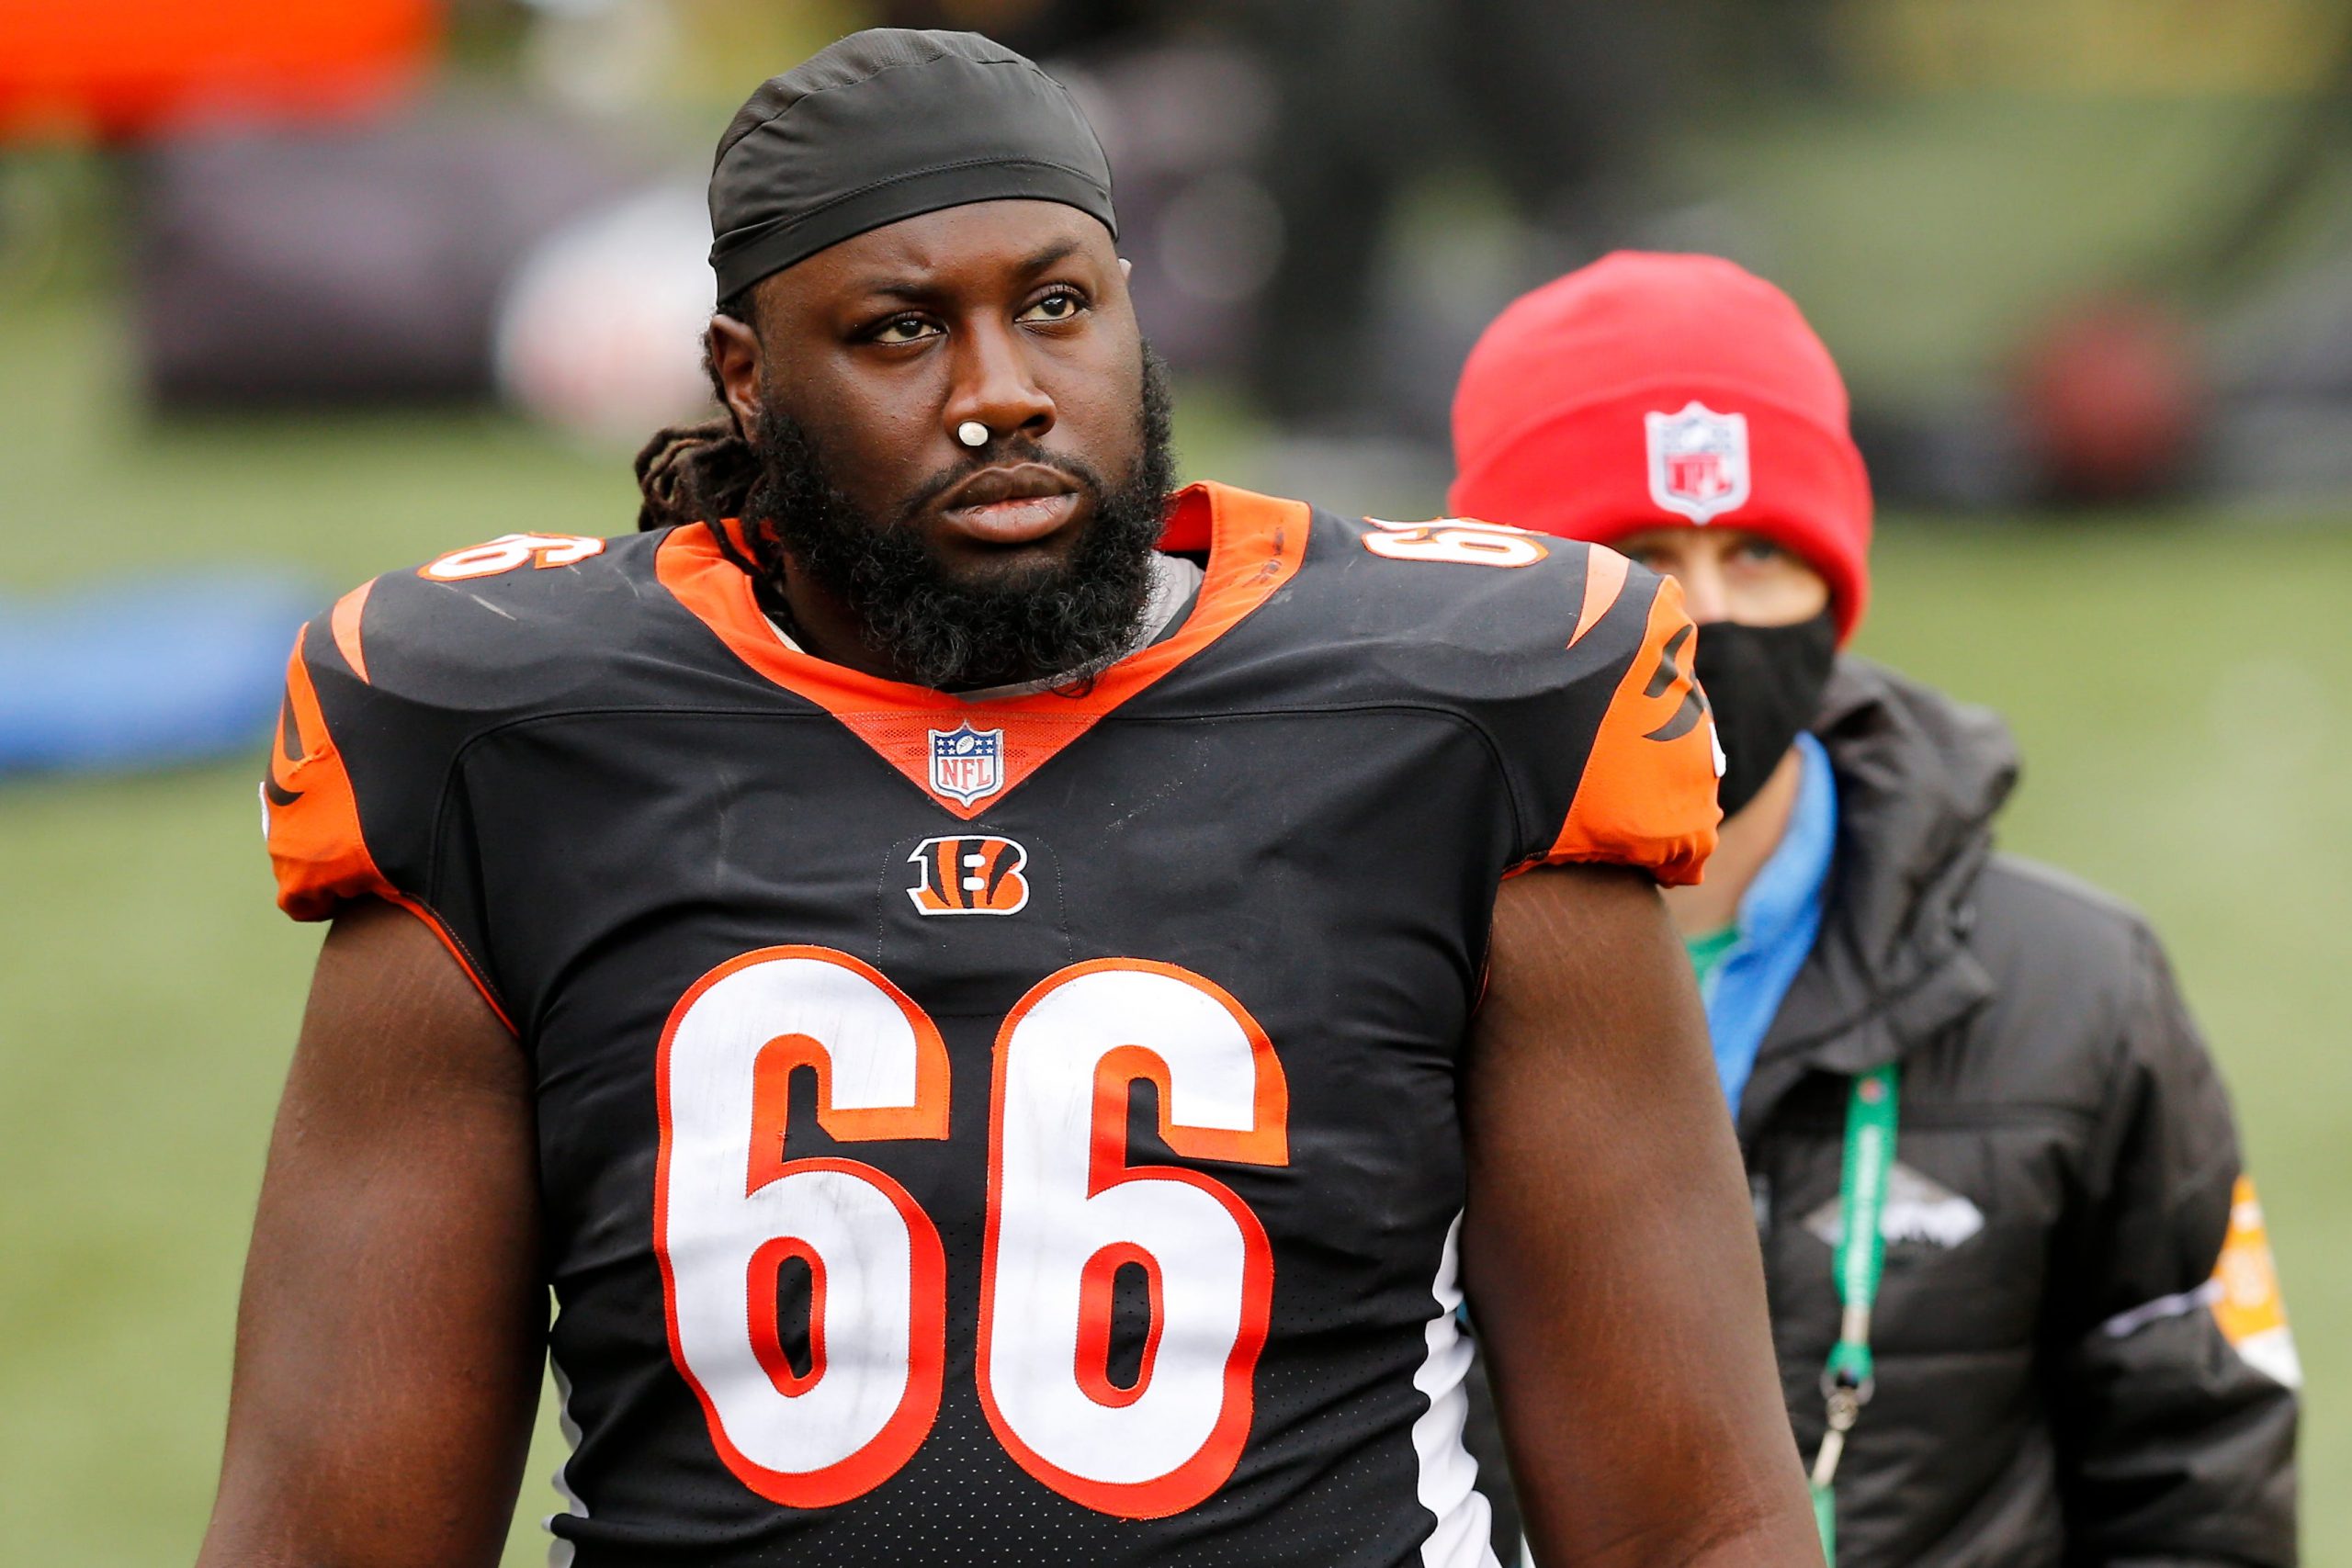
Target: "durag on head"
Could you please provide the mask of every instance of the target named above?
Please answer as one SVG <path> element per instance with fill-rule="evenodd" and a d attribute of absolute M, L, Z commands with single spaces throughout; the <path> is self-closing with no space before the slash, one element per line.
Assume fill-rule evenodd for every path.
<path fill-rule="evenodd" d="M 1116 236 L 1109 166 L 1098 138 L 1065 88 L 1025 58 L 975 33 L 876 28 L 846 37 L 754 91 L 719 141 L 708 193 L 718 298 L 726 300 L 760 279 L 858 233 L 941 209 L 994 199 L 1042 199 L 1064 203 L 1092 215 Z"/>

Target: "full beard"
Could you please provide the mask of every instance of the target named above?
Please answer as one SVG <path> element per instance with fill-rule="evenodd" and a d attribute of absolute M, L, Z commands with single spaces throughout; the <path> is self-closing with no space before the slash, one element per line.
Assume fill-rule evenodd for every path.
<path fill-rule="evenodd" d="M 867 647 L 910 682 L 942 690 L 962 690 L 1060 677 L 1081 680 L 1134 648 L 1152 590 L 1154 556 L 1174 470 L 1166 367 L 1147 345 L 1143 351 L 1139 457 L 1130 475 L 1114 486 L 1077 457 L 1046 452 L 1023 438 L 1007 439 L 927 481 L 889 517 L 874 516 L 853 502 L 834 482 L 809 432 L 767 400 L 754 445 L 761 475 L 747 499 L 746 516 L 771 525 L 750 529 L 763 604 L 778 608 L 787 572 L 798 572 L 852 610 Z M 945 569 L 912 523 L 926 506 L 977 468 L 1003 461 L 1035 461 L 1062 472 L 1093 503 L 1081 535 L 1064 558 L 959 579 Z"/>

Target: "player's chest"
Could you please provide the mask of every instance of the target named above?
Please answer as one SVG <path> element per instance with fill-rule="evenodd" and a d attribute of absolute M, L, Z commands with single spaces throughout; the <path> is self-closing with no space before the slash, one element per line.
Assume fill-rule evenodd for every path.
<path fill-rule="evenodd" d="M 1478 943 L 1509 821 L 1484 761 L 1455 728 L 1414 716 L 1306 714 L 1216 721 L 1116 722 L 1100 726 L 1014 788 L 979 796 L 970 817 L 945 809 L 831 719 L 763 723 L 736 716 L 661 715 L 537 728 L 469 760 L 464 794 L 496 974 L 525 1017 L 562 1006 L 567 989 L 605 980 L 676 994 L 716 964 L 763 946 L 821 946 L 870 964 L 933 1010 L 961 1016 L 1009 1010 L 1034 983 L 1074 962 L 1121 955 L 1201 968 L 1227 987 L 1281 982 L 1329 993 L 1358 970 L 1442 986 L 1418 967 L 1457 968 Z M 983 788 L 989 781 L 963 768 L 958 784 Z"/>
<path fill-rule="evenodd" d="M 650 744 L 547 770 L 568 781 L 549 814 L 579 828 L 580 852 L 525 869 L 483 862 L 501 976 L 520 977 L 538 1076 L 543 1185 L 559 1285 L 578 1302 L 615 1257 L 639 1280 L 659 1278 L 671 1351 L 752 1483 L 802 1506 L 834 1498 L 815 1477 L 909 1463 L 949 1363 L 978 1385 L 1001 1445 L 1063 1495 L 1112 1513 L 1191 1507 L 1222 1483 L 1245 1439 L 1253 1358 L 1282 1325 L 1354 1312 L 1419 1323 L 1439 1241 L 1461 1198 L 1452 1081 L 1493 885 L 1477 784 L 1431 773 L 1418 801 L 1374 786 L 1363 764 L 1385 744 L 1430 745 L 1355 728 L 1216 737 L 1173 728 L 1033 777 L 997 809 L 960 821 L 852 750 L 808 746 L 775 763 L 705 745 L 694 769 L 671 769 Z M 1361 748 L 1305 768 L 1301 745 L 1353 734 Z M 864 1381 L 814 1371 L 819 1321 L 835 1365 L 881 1370 Z"/>
<path fill-rule="evenodd" d="M 1272 1231 L 1311 1230 L 1329 1218 L 1282 1213 L 1300 1178 L 1325 1162 L 1372 1194 L 1415 1162 L 1450 1164 L 1452 1071 L 1476 989 L 1498 846 L 1510 834 L 1483 772 L 1452 756 L 1449 728 L 1310 717 L 1291 723 L 1128 725 L 1066 752 L 989 810 L 959 821 L 829 725 L 782 737 L 729 722 L 540 737 L 544 755 L 483 759 L 474 799 L 531 803 L 538 819 L 526 854 L 500 854 L 519 824 L 478 825 L 493 964 L 530 1035 L 543 1083 L 541 1122 L 581 1130 L 579 1176 L 616 1172 L 698 1115 L 729 1141 L 712 1159 L 739 1191 L 764 1149 L 857 1144 L 913 1192 L 978 1224 L 991 1150 L 1032 1148 L 1082 1191 L 1095 1151 L 1131 1131 L 1153 1157 L 1227 1159 Z"/>

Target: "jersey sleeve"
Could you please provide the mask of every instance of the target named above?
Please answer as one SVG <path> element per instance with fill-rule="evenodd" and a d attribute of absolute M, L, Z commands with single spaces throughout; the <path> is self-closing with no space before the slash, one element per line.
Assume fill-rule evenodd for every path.
<path fill-rule="evenodd" d="M 1453 620 L 1452 640 L 1481 650 L 1470 710 L 1498 750 L 1516 818 L 1512 873 L 1545 864 L 1607 863 L 1641 868 L 1664 886 L 1696 883 L 1716 841 L 1719 758 L 1712 718 L 1690 669 L 1698 632 L 1684 612 L 1679 587 L 1603 547 L 1545 539 L 1544 557 L 1525 570 L 1498 570 L 1471 583 L 1473 597 Z"/>
<path fill-rule="evenodd" d="M 1623 558 L 1595 547 L 1587 566 L 1587 590 L 1577 637 L 1603 637 L 1601 668 L 1582 698 L 1604 702 L 1562 814 L 1544 818 L 1557 829 L 1534 858 L 1542 863 L 1607 863 L 1643 867 L 1664 885 L 1696 884 L 1716 842 L 1721 754 L 1705 699 L 1690 672 L 1698 631 L 1685 613 L 1679 584 L 1631 568 Z M 1617 578 L 1616 598 L 1593 623 L 1595 591 Z"/>
<path fill-rule="evenodd" d="M 281 908 L 297 920 L 326 920 L 350 901 L 369 897 L 394 898 L 403 897 L 379 864 L 363 824 L 349 765 L 323 710 L 312 669 L 311 643 L 322 627 L 315 620 L 300 629 L 288 662 L 279 716 L 262 786 L 265 836 Z"/>
<path fill-rule="evenodd" d="M 1691 672 L 1698 631 L 1685 613 L 1679 586 L 1608 548 L 1461 517 L 1417 524 L 1331 519 L 1309 578 L 1344 605 L 1333 650 L 1351 672 L 1369 665 L 1417 701 L 1452 710 L 1480 731 L 1499 771 L 1509 832 L 1496 842 L 1503 875 L 1546 864 L 1589 863 L 1630 865 L 1668 885 L 1696 883 L 1715 844 L 1720 755 L 1707 703 Z M 1352 673 L 1341 689 L 1363 689 Z"/>
<path fill-rule="evenodd" d="M 296 920 L 327 920 L 358 899 L 377 898 L 400 906 L 427 923 L 503 1020 L 506 1015 L 491 976 L 477 873 L 462 798 L 459 761 L 469 739 L 503 716 L 497 679 L 482 669 L 482 636 L 469 620 L 507 624 L 481 603 L 411 574 L 394 573 L 361 586 L 300 631 L 288 662 L 284 696 L 262 786 L 265 836 L 280 908 Z"/>

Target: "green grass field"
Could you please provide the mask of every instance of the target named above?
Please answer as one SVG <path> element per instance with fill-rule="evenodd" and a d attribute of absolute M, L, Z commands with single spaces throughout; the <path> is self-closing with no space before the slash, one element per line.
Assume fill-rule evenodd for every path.
<path fill-rule="evenodd" d="M 2352 768 L 2352 529 L 2345 517 L 2255 523 L 2186 513 L 2119 522 L 1889 523 L 1865 649 L 2009 714 L 2030 761 L 2005 841 L 2102 883 L 2146 908 L 2165 931 L 2234 1088 L 2313 1383 L 2305 1451 L 2310 1561 L 2352 1561 L 2352 1498 L 2326 1483 L 2352 1467 L 2352 1188 L 2346 1181 L 2352 1001 L 2352 832 L 2342 806 Z M 163 776 L 0 786 L 0 1562 L 96 1568 L 187 1562 L 201 1532 L 216 1470 L 239 1267 L 270 1117 L 319 933 L 277 917 L 256 832 L 253 761 Z M 91 312 L 63 308 L 0 320 L 0 589 L 19 592 L 224 558 L 295 564 L 318 574 L 322 600 L 359 577 L 511 529 L 618 532 L 634 504 L 624 462 L 571 455 L 492 415 L 343 417 L 147 427 L 123 400 L 112 337 Z M 542 1436 L 509 1562 L 537 1561 L 556 1447 Z"/>

